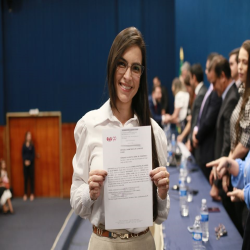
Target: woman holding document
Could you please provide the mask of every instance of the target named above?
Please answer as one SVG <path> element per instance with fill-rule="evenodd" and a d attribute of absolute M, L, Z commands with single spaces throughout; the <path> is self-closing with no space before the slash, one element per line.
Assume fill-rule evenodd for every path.
<path fill-rule="evenodd" d="M 150 119 L 150 114 L 148 102 L 146 62 L 146 47 L 140 31 L 133 27 L 125 29 L 118 34 L 114 41 L 110 50 L 107 64 L 107 78 L 110 98 L 100 109 L 89 112 L 78 121 L 74 133 L 77 148 L 76 153 L 73 159 L 73 166 L 74 170 L 71 191 L 71 205 L 76 213 L 84 218 L 88 218 L 93 226 L 93 232 L 89 244 L 89 250 L 98 249 L 102 250 L 117 249 L 136 249 L 138 250 L 155 249 L 155 243 L 148 227 L 138 228 L 131 228 L 112 230 L 105 230 L 104 194 L 103 187 L 105 179 L 109 173 L 103 169 L 103 150 L 102 131 L 106 129 L 128 128 L 142 126 L 151 126 L 152 156 L 152 163 L 153 169 L 149 174 L 153 183 L 153 219 L 155 223 L 160 224 L 167 219 L 170 206 L 170 202 L 168 193 L 169 185 L 169 174 L 166 169 L 167 159 L 167 143 L 165 135 L 163 131 L 154 120 Z M 129 207 L 134 204 L 128 204 Z"/>

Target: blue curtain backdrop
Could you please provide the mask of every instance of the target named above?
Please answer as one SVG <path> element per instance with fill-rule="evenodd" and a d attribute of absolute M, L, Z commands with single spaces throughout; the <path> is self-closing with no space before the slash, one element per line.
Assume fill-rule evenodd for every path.
<path fill-rule="evenodd" d="M 38 0 L 13 0 L 12 12 L 10 12 L 6 0 L 2 0 L 0 38 L 0 96 L 2 103 L 0 110 L 0 125 L 5 124 L 5 112 L 23 112 L 35 107 L 42 111 L 62 111 L 62 122 L 77 122 L 84 114 L 90 110 L 99 108 L 101 104 L 105 102 L 108 96 L 104 87 L 106 80 L 106 64 L 109 50 L 116 35 L 123 29 L 129 26 L 134 26 L 141 30 L 147 45 L 148 73 L 148 85 L 151 93 L 152 79 L 157 74 L 162 80 L 162 84 L 168 87 L 169 91 L 171 82 L 175 75 L 175 52 L 174 20 L 175 12 L 174 0 L 138 1 L 107 0 L 103 1 L 93 0 L 52 0 L 48 1 Z"/>
<path fill-rule="evenodd" d="M 250 0 L 212 0 L 208 1 L 192 0 L 175 0 L 175 35 L 176 50 L 175 57 L 179 59 L 179 48 L 182 46 L 184 50 L 185 59 L 193 64 L 194 63 L 200 62 L 205 70 L 206 59 L 209 53 L 214 52 L 218 52 L 227 58 L 230 51 L 238 47 L 240 47 L 244 40 L 250 39 L 250 20 L 249 16 L 250 10 Z M 178 74 L 179 62 L 180 61 L 176 60 L 175 67 L 175 73 Z"/>

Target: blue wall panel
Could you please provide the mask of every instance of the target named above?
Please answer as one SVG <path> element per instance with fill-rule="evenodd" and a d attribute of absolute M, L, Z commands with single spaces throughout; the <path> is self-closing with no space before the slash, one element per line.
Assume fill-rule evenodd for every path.
<path fill-rule="evenodd" d="M 164 85 L 169 84 L 173 77 L 175 70 L 173 49 L 174 45 L 174 0 L 168 1 L 159 0 L 155 1 L 135 1 L 107 0 L 103 1 L 93 0 L 53 0 L 49 1 L 31 0 L 13 1 L 13 12 L 9 13 L 6 0 L 3 0 L 3 22 L 2 26 L 3 36 L 4 62 L 0 70 L 3 70 L 5 87 L 4 94 L 7 106 L 0 108 L 0 117 L 5 117 L 5 112 L 18 112 L 27 111 L 32 108 L 38 108 L 42 111 L 62 111 L 62 122 L 75 122 L 83 115 L 90 110 L 98 108 L 107 98 L 107 91 L 104 87 L 106 80 L 106 63 L 110 47 L 117 33 L 129 26 L 134 26 L 140 29 L 145 37 L 148 48 L 149 84 L 151 90 L 153 75 L 159 75 L 162 79 Z M 1 119 L 0 124 L 4 124 L 4 118 Z M 2 85 L 0 80 L 0 91 Z"/>
<path fill-rule="evenodd" d="M 231 0 L 212 0 L 208 1 L 192 0 L 187 1 L 175 0 L 175 14 L 176 50 L 175 55 L 177 59 L 179 59 L 179 50 L 182 45 L 184 51 L 185 59 L 193 64 L 194 63 L 200 62 L 205 69 L 205 65 L 206 59 L 209 53 L 214 52 L 218 52 L 227 58 L 230 51 L 235 48 L 240 47 L 243 41 L 250 38 L 250 24 L 249 20 L 250 6 L 250 1 L 246 0 L 241 0 L 237 1 Z M 175 68 L 178 75 L 179 64 L 179 60 L 177 60 L 176 60 Z"/>

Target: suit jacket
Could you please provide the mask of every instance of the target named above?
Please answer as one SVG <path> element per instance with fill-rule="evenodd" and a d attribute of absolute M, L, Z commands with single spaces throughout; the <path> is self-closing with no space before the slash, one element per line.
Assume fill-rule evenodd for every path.
<path fill-rule="evenodd" d="M 231 115 L 234 109 L 237 104 L 239 99 L 239 95 L 237 87 L 235 83 L 230 87 L 230 88 L 227 93 L 224 100 L 223 101 L 219 112 L 216 124 L 216 136 L 215 149 L 214 156 L 215 154 L 215 159 L 217 159 L 223 156 L 228 156 L 230 151 L 230 121 Z"/>
<path fill-rule="evenodd" d="M 198 147 L 200 151 L 199 154 L 199 160 L 200 160 L 199 164 L 201 167 L 203 166 L 210 161 L 214 160 L 214 149 L 215 143 L 216 123 L 217 119 L 221 105 L 222 101 L 222 98 L 218 96 L 216 92 L 212 91 L 210 95 L 208 96 L 204 105 L 202 113 L 199 122 L 199 129 L 197 135 L 196 133 L 196 137 L 199 142 L 199 143 Z M 205 171 L 206 173 L 206 169 L 205 167 Z M 210 168 L 209 171 L 207 172 L 210 172 Z"/>
<path fill-rule="evenodd" d="M 158 123 L 161 128 L 162 126 L 162 117 L 161 113 L 162 107 L 160 103 L 157 103 L 157 107 L 155 111 L 155 108 L 151 94 L 148 98 L 149 104 L 149 108 L 151 113 L 151 117 Z"/>
<path fill-rule="evenodd" d="M 191 144 L 192 142 L 192 138 L 193 130 L 197 123 L 198 118 L 200 109 L 202 102 L 207 90 L 206 86 L 203 84 L 195 98 L 193 104 L 191 112 L 192 119 L 191 122 L 191 130 L 189 136 L 190 141 L 191 139 Z"/>

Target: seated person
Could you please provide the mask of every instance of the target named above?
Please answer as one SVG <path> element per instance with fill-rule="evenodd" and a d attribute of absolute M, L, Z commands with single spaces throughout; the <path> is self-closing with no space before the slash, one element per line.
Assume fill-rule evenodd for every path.
<path fill-rule="evenodd" d="M 0 176 L 2 179 L 2 181 L 4 185 L 8 190 L 10 187 L 8 176 L 6 168 L 6 164 L 4 160 L 1 160 L 0 163 Z"/>
<path fill-rule="evenodd" d="M 10 198 L 12 197 L 10 190 L 5 187 L 1 177 L 0 178 L 0 203 L 2 207 L 3 211 L 3 213 L 7 214 L 9 211 L 12 215 L 14 212 Z"/>
<path fill-rule="evenodd" d="M 163 117 L 162 112 L 161 100 L 162 96 L 162 91 L 160 86 L 153 86 L 152 93 L 152 95 L 148 97 L 149 102 L 149 106 L 151 114 L 151 117 L 158 123 L 161 128 L 164 115 Z"/>

